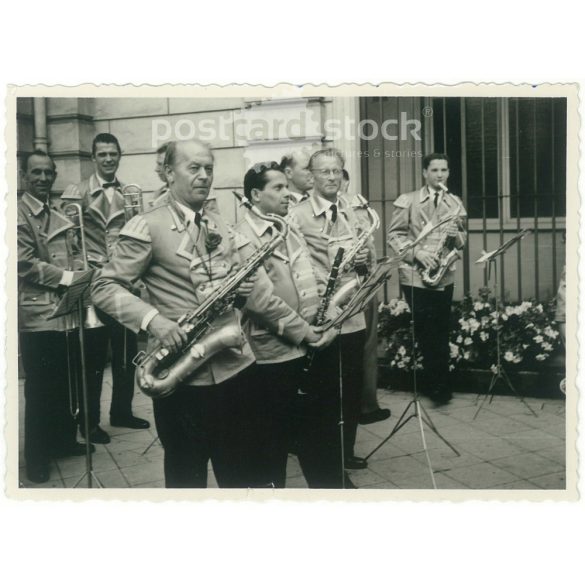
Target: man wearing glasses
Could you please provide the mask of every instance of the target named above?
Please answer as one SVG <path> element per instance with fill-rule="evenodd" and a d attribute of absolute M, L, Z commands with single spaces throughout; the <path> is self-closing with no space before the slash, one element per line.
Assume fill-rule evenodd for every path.
<path fill-rule="evenodd" d="M 345 160 L 340 151 L 331 148 L 318 151 L 311 156 L 308 167 L 314 178 L 314 187 L 309 197 L 290 210 L 291 222 L 298 227 L 307 242 L 316 277 L 322 294 L 331 271 L 332 263 L 340 246 L 347 251 L 356 243 L 359 221 L 352 209 L 339 196 Z M 341 365 L 342 398 L 344 426 L 344 468 L 349 469 L 363 469 L 368 465 L 364 458 L 354 456 L 354 446 L 360 410 L 360 398 L 362 382 L 365 327 L 365 316 L 361 313 L 344 322 L 339 337 L 322 353 L 319 365 L 314 374 L 315 383 L 322 398 L 338 408 L 328 408 L 327 432 L 322 438 L 323 448 L 328 450 L 334 460 L 338 461 L 341 448 L 338 427 L 339 422 L 340 358 Z M 355 267 L 367 263 L 369 250 L 365 247 L 358 252 L 353 265 L 339 277 L 339 287 L 357 276 Z M 340 469 L 336 475 L 339 482 L 344 481 Z"/>

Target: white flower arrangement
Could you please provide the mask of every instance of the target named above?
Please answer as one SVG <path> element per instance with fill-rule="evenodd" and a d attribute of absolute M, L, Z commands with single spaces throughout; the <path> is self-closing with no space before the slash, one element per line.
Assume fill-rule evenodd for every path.
<path fill-rule="evenodd" d="M 466 298 L 458 305 L 454 303 L 452 321 L 454 328 L 450 333 L 449 354 L 451 371 L 464 367 L 475 367 L 496 370 L 496 335 L 499 331 L 502 356 L 507 368 L 539 369 L 559 344 L 559 335 L 551 312 L 540 303 L 529 301 L 501 306 L 499 311 L 495 311 L 495 302 L 487 289 L 481 289 L 479 299 Z M 379 305 L 379 336 L 384 339 L 391 368 L 405 372 L 423 367 L 422 358 L 419 353 L 415 365 L 412 359 L 412 341 L 410 325 L 410 311 L 407 303 L 400 299 L 393 299 L 388 303 Z"/>

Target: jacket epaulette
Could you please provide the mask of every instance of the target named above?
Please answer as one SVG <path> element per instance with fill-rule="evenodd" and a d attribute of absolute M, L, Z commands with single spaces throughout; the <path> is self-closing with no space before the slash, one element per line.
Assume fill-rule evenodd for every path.
<path fill-rule="evenodd" d="M 120 236 L 134 239 L 145 242 L 150 242 L 152 241 L 147 223 L 145 219 L 142 215 L 137 215 L 131 219 L 125 224 L 120 232 Z"/>
<path fill-rule="evenodd" d="M 412 194 L 410 193 L 404 193 L 406 194 L 401 194 L 394 202 L 394 206 L 401 208 L 408 208 L 412 203 Z"/>

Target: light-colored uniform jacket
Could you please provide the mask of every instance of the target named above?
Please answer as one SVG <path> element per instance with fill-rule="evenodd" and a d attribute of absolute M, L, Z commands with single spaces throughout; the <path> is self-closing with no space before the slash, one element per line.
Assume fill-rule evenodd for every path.
<path fill-rule="evenodd" d="M 368 204 L 368 202 L 362 194 L 345 194 L 338 197 L 343 200 L 345 205 L 349 206 L 352 210 L 356 217 L 362 230 L 367 231 L 371 228 L 370 217 L 364 206 Z M 369 252 L 368 261 L 368 267 L 371 269 L 376 265 L 377 257 L 374 238 L 372 235 L 366 244 Z"/>
<path fill-rule="evenodd" d="M 414 241 L 420 234 L 423 228 L 430 222 L 436 223 L 446 216 L 456 213 L 458 218 L 457 223 L 458 232 L 455 242 L 456 248 L 461 249 L 465 246 L 467 236 L 464 225 L 464 221 L 467 215 L 460 198 L 450 193 L 444 193 L 440 199 L 435 209 L 433 196 L 426 186 L 419 190 L 400 195 L 394 203 L 394 209 L 388 232 L 388 243 L 398 255 L 404 246 Z M 440 247 L 440 242 L 449 224 L 445 224 L 429 234 L 415 249 L 408 252 L 399 268 L 400 281 L 401 285 L 426 288 L 422 281 L 419 269 L 419 265 L 414 259 L 415 252 L 420 249 L 436 252 Z M 445 274 L 437 287 L 432 290 L 443 290 L 446 286 L 453 284 L 456 265 L 455 262 Z"/>
<path fill-rule="evenodd" d="M 111 258 L 120 231 L 125 224 L 124 201 L 120 189 L 125 185 L 121 183 L 119 188 L 115 189 L 111 205 L 95 174 L 77 185 L 69 185 L 64 191 L 61 197 L 64 203 L 79 203 L 83 210 L 83 214 L 88 260 L 93 266 L 101 266 Z"/>
<path fill-rule="evenodd" d="M 155 193 L 152 200 L 149 205 L 151 208 L 169 204 L 169 187 L 163 184 Z M 203 207 L 207 210 L 219 213 L 219 209 L 214 191 L 212 190 L 204 202 Z"/>
<path fill-rule="evenodd" d="M 320 302 L 317 284 L 312 268 L 309 252 L 301 235 L 294 227 L 290 227 L 285 242 L 265 261 L 264 266 L 274 288 L 274 294 L 280 298 L 309 324 L 313 324 Z M 301 357 L 306 354 L 306 346 L 294 344 L 279 334 L 272 332 L 252 317 L 245 322 L 245 330 L 258 363 L 281 363 Z M 257 248 L 270 241 L 275 229 L 272 223 L 257 217 L 250 212 L 235 227 L 236 231 L 244 236 Z"/>
<path fill-rule="evenodd" d="M 65 271 L 71 268 L 81 270 L 82 266 L 77 259 L 70 268 L 66 242 L 67 230 L 76 227 L 51 203 L 49 215 L 40 201 L 28 193 L 24 193 L 17 204 L 18 270 L 18 320 L 19 330 L 24 332 L 41 331 L 62 331 L 69 329 L 77 323 L 75 315 L 70 319 L 68 327 L 64 318 L 48 319 L 59 301 L 58 287 Z"/>
<path fill-rule="evenodd" d="M 356 241 L 358 228 L 360 224 L 355 214 L 343 199 L 337 199 L 338 214 L 336 223 L 331 223 L 331 203 L 313 192 L 310 196 L 291 209 L 289 213 L 291 224 L 301 232 L 307 244 L 316 278 L 322 296 L 326 286 L 334 259 L 340 246 L 348 250 Z M 341 334 L 351 333 L 365 329 L 365 321 L 363 312 L 348 319 L 343 324 Z M 338 288 L 356 276 L 355 270 L 350 270 L 340 275 L 338 281 Z"/>
<path fill-rule="evenodd" d="M 201 230 L 194 225 L 187 225 L 178 207 L 169 205 L 157 207 L 131 219 L 122 230 L 112 260 L 97 273 L 92 288 L 92 299 L 96 305 L 133 331 L 138 331 L 154 308 L 163 316 L 175 321 L 181 316 L 199 306 L 255 249 L 249 242 L 231 230 L 216 213 L 203 210 Z M 293 344 L 299 345 L 308 332 L 308 324 L 281 299 L 274 295 L 273 286 L 264 269 L 260 268 L 252 294 L 247 298 L 244 310 L 265 327 L 274 332 L 278 332 Z M 242 349 L 226 349 L 217 354 L 185 381 L 190 385 L 206 385 L 217 384 L 230 378 L 254 362 L 254 356 L 248 343 L 244 342 Z M 150 304 L 132 294 L 129 290 L 138 279 L 142 279 L 149 295 Z M 240 311 L 233 309 L 221 316 L 216 323 L 217 327 L 240 322 Z M 205 246 L 207 235 L 213 232 L 221 236 L 221 243 L 209 253 Z M 152 337 L 149 341 L 149 350 L 156 343 Z"/>

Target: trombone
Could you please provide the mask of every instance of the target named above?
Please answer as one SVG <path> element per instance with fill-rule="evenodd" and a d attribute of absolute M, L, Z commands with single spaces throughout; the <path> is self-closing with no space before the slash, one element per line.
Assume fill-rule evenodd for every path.
<path fill-rule="evenodd" d="M 84 230 L 82 207 L 76 203 L 69 203 L 63 209 L 64 214 L 75 227 L 67 229 L 65 240 L 68 269 L 72 271 L 79 269 L 80 260 L 83 270 L 89 270 Z M 69 337 L 69 333 L 76 328 L 77 320 L 72 315 L 66 315 L 66 344 L 68 371 L 68 382 L 70 413 L 76 419 L 79 414 L 79 377 L 80 373 L 77 368 L 78 362 L 77 350 L 73 360 Z M 90 305 L 86 308 L 84 322 L 77 325 L 89 329 L 104 327 L 96 313 L 94 307 Z M 85 349 L 81 343 L 81 336 L 79 350 L 84 353 Z"/>
<path fill-rule="evenodd" d="M 85 230 L 82 207 L 76 203 L 70 203 L 65 206 L 63 210 L 66 217 L 73 223 L 75 227 L 69 229 L 66 239 L 67 251 L 70 270 L 75 270 L 74 266 L 76 257 L 81 253 L 81 258 L 83 270 L 87 271 L 91 269 L 87 257 L 87 252 L 85 234 Z M 104 326 L 97 316 L 94 305 L 90 305 L 86 308 L 84 328 L 91 329 Z"/>
<path fill-rule="evenodd" d="M 125 221 L 126 223 L 135 216 L 144 212 L 143 195 L 141 187 L 136 184 L 130 183 L 123 186 L 121 192 L 123 199 L 124 213 Z M 128 333 L 126 328 L 124 328 L 123 355 L 123 369 L 126 370 L 128 365 L 127 350 L 128 352 Z"/>
<path fill-rule="evenodd" d="M 136 184 L 127 184 L 120 190 L 124 201 L 124 209 L 125 221 L 127 222 L 136 215 L 143 213 L 144 210 L 142 190 L 140 186 Z"/>

